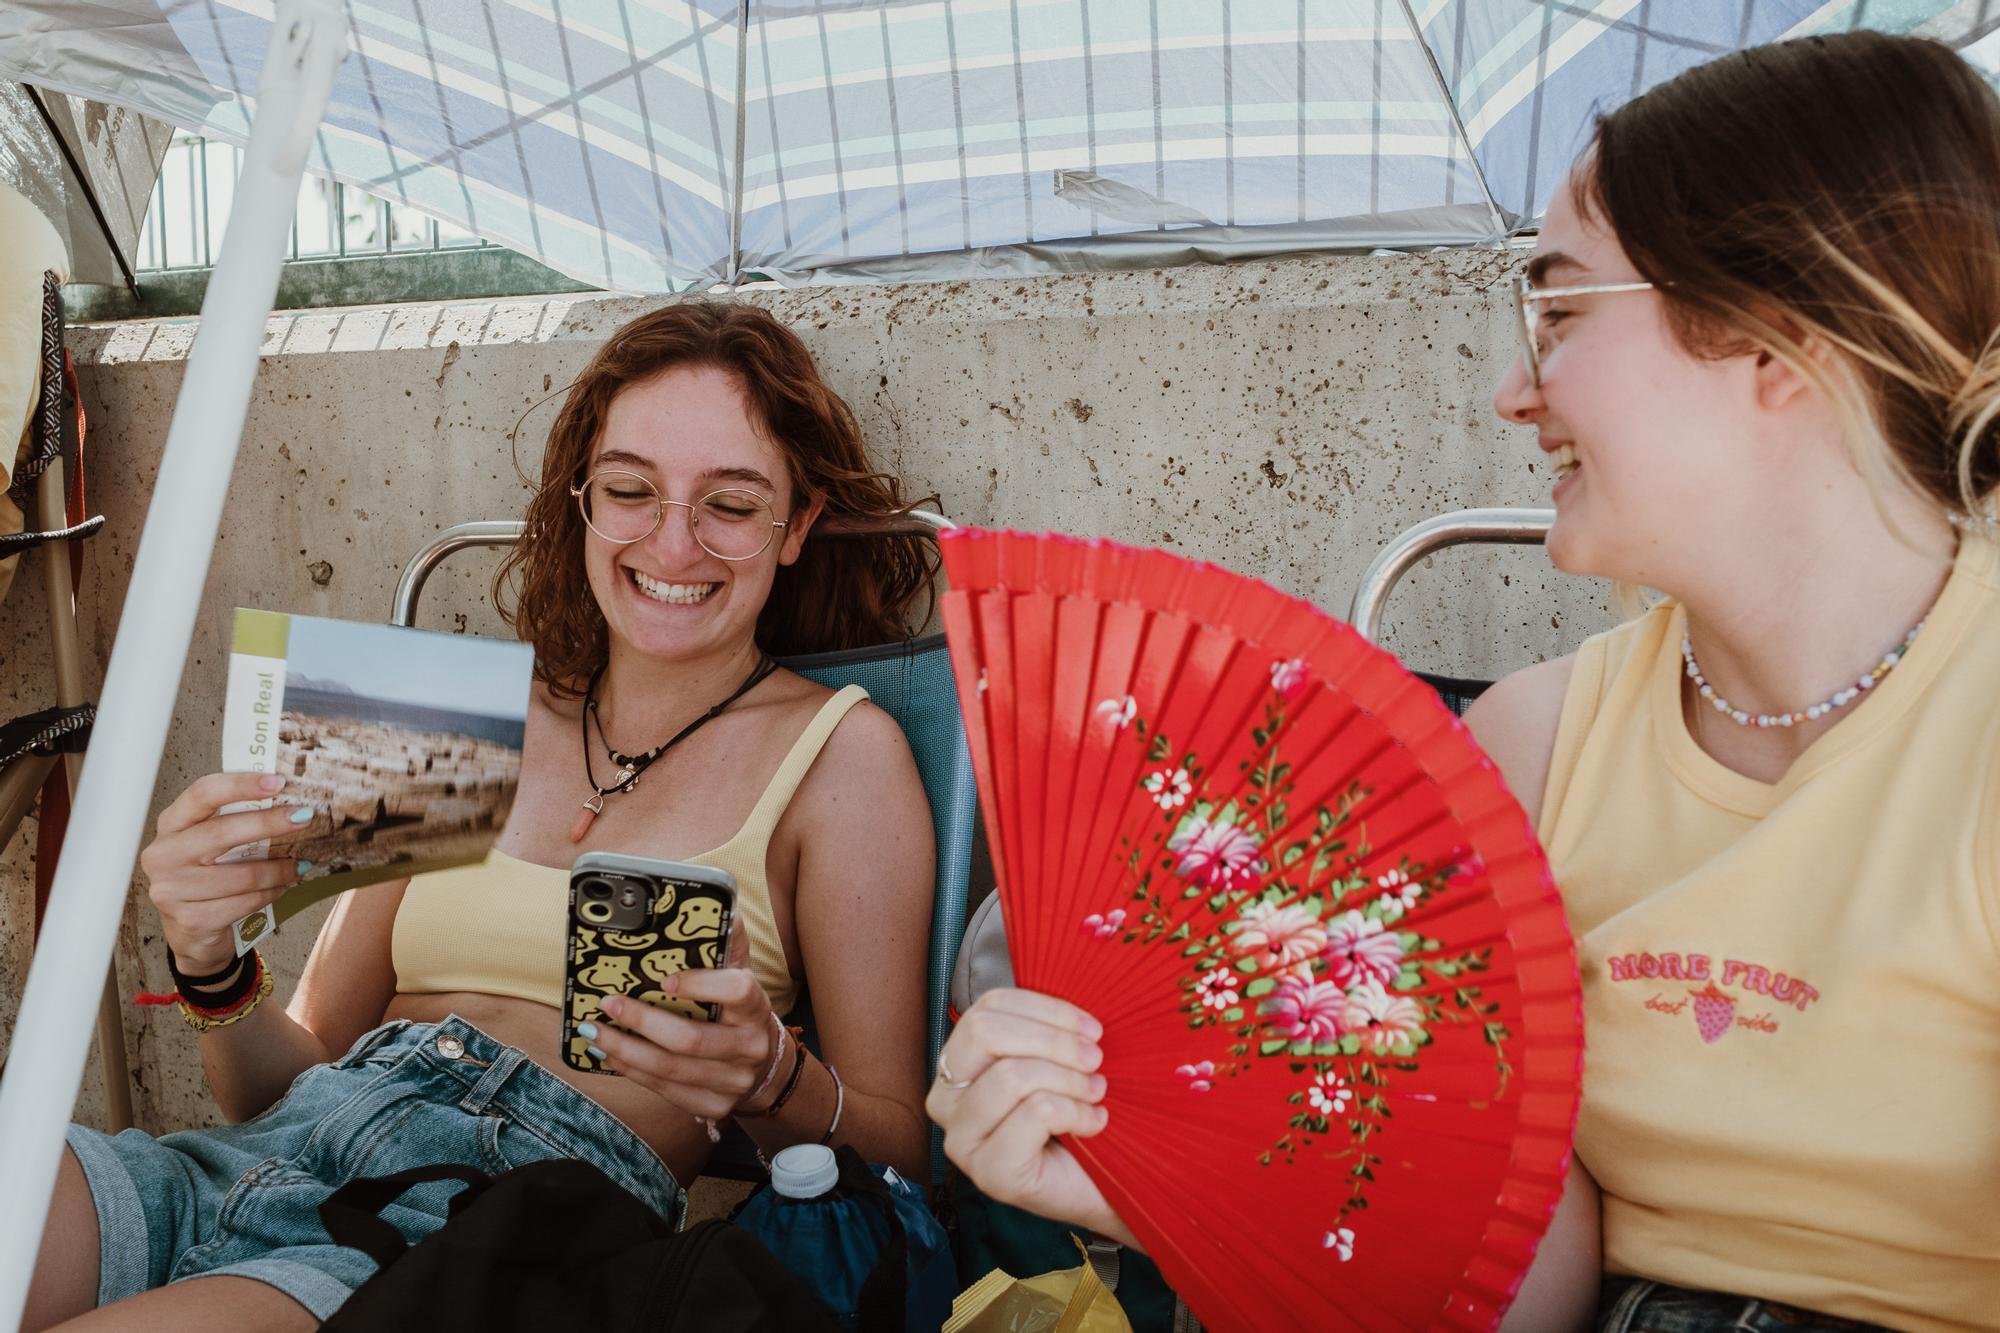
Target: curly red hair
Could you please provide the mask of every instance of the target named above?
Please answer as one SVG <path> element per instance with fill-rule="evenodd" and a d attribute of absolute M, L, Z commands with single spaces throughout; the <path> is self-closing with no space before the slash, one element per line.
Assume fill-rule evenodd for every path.
<path fill-rule="evenodd" d="M 609 653 L 606 623 L 586 581 L 581 552 L 585 529 L 569 489 L 582 480 L 615 396 L 627 387 L 679 366 L 711 366 L 736 377 L 753 418 L 785 455 L 797 510 L 819 500 L 823 518 L 882 518 L 906 513 L 920 502 L 904 502 L 897 479 L 872 467 L 853 410 L 824 380 L 804 343 L 766 310 L 736 301 L 697 299 L 665 306 L 621 326 L 599 350 L 569 390 L 548 436 L 538 489 L 526 512 L 526 531 L 495 576 L 494 597 L 504 619 L 536 650 L 536 676 L 558 694 L 575 698 Z M 810 541 L 801 560 L 780 568 L 756 631 L 764 651 L 784 656 L 872 645 L 904 637 L 913 603 L 930 588 L 935 569 L 934 548 L 920 535 L 889 535 L 860 539 Z"/>

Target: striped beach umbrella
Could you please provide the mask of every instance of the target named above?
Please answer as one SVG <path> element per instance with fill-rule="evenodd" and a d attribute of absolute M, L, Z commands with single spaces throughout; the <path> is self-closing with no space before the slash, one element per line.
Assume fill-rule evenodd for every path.
<path fill-rule="evenodd" d="M 762 0 L 345 0 L 350 45 L 307 168 L 420 209 L 596 286 L 651 292 L 760 274 L 782 279 L 928 277 L 1161 264 L 1236 254 L 1485 243 L 1533 224 L 1585 135 L 1591 113 L 1733 47 L 1858 26 L 1929 33 L 1978 51 L 1992 5 L 1931 0 Z M 119 103 L 220 140 L 246 140 L 274 12 L 270 0 L 12 0 L 0 10 L 0 75 Z"/>

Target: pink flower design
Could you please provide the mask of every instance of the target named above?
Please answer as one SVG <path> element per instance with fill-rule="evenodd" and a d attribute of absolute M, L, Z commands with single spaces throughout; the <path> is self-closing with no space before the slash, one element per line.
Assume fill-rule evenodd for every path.
<path fill-rule="evenodd" d="M 1383 920 L 1393 923 L 1420 901 L 1422 894 L 1422 885 L 1413 882 L 1405 872 L 1399 869 L 1387 872 L 1376 879 L 1376 886 L 1382 892 L 1377 900 L 1380 904 Z"/>
<path fill-rule="evenodd" d="M 1184 769 L 1162 769 L 1148 776 L 1141 785 L 1163 810 L 1171 810 L 1185 804 L 1191 792 L 1190 774 Z"/>
<path fill-rule="evenodd" d="M 1126 918 L 1124 909 L 1116 909 L 1107 914 L 1092 913 L 1083 919 L 1081 926 L 1084 933 L 1098 940 L 1104 940 L 1112 938 L 1120 931 Z"/>
<path fill-rule="evenodd" d="M 1241 953 L 1264 952 L 1270 965 L 1277 968 L 1289 968 L 1320 953 L 1327 945 L 1327 932 L 1314 911 L 1301 905 L 1280 906 L 1260 902 L 1247 905 L 1240 914 L 1244 928 L 1233 937 L 1233 946 Z"/>
<path fill-rule="evenodd" d="M 1317 1076 L 1307 1090 L 1307 1103 L 1316 1114 L 1327 1118 L 1344 1113 L 1351 1098 L 1351 1090 L 1337 1073 L 1329 1070 Z"/>
<path fill-rule="evenodd" d="M 1329 923 L 1323 956 L 1328 966 L 1328 973 L 1333 982 L 1344 990 L 1365 983 L 1389 983 L 1402 971 L 1403 947 L 1398 936 L 1385 930 L 1381 922 L 1365 918 L 1360 911 L 1348 911 Z"/>
<path fill-rule="evenodd" d="M 1303 690 L 1309 679 L 1306 663 L 1301 657 L 1273 663 L 1271 670 L 1272 687 L 1281 699 L 1288 701 L 1294 698 Z"/>
<path fill-rule="evenodd" d="M 1422 1010 L 1417 1003 L 1405 997 L 1390 995 L 1376 982 L 1371 980 L 1354 989 L 1346 997 L 1346 1006 L 1339 1021 L 1345 1031 L 1362 1037 L 1378 1055 L 1389 1053 L 1400 1041 L 1414 1038 L 1422 1033 Z"/>
<path fill-rule="evenodd" d="M 1257 858 L 1261 843 L 1256 836 L 1225 821 L 1212 821 L 1196 814 L 1185 819 L 1168 842 L 1168 849 L 1179 856 L 1175 868 L 1177 874 L 1210 889 L 1225 890 L 1250 884 L 1263 870 Z"/>
<path fill-rule="evenodd" d="M 1305 1040 L 1317 1043 L 1336 1040 L 1342 1033 L 1342 1016 L 1349 1003 L 1338 987 L 1328 982 L 1311 982 L 1288 976 L 1280 982 L 1266 1003 L 1264 1011 L 1279 1034 L 1293 1041 Z"/>
<path fill-rule="evenodd" d="M 1196 983 L 1196 993 L 1204 1007 L 1220 1012 L 1238 1004 L 1240 1000 L 1240 994 L 1236 987 L 1236 974 L 1228 968 L 1217 968 L 1199 978 Z"/>
<path fill-rule="evenodd" d="M 1351 1261 L 1354 1250 L 1355 1234 L 1351 1229 L 1340 1227 L 1325 1232 L 1322 1242 L 1323 1248 L 1334 1250 L 1340 1262 Z"/>
<path fill-rule="evenodd" d="M 1195 1093 L 1204 1093 L 1211 1090 L 1215 1068 L 1212 1062 L 1204 1060 L 1196 1064 L 1184 1064 L 1177 1067 L 1175 1073 L 1188 1080 L 1188 1091 Z"/>
<path fill-rule="evenodd" d="M 1121 730 L 1131 722 L 1136 714 L 1136 701 L 1133 696 L 1128 695 L 1120 699 L 1106 699 L 1097 704 L 1093 711 L 1095 717 L 1108 721 L 1113 730 Z"/>

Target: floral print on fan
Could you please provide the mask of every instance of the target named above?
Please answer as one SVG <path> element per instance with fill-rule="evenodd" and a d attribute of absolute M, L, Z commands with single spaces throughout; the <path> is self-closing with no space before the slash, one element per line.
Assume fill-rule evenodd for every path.
<path fill-rule="evenodd" d="M 1215 1034 L 1215 1058 L 1179 1065 L 1175 1071 L 1189 1093 L 1201 1093 L 1266 1061 L 1281 1061 L 1298 1081 L 1272 1112 L 1284 1125 L 1257 1161 L 1267 1166 L 1296 1162 L 1300 1153 L 1318 1152 L 1346 1162 L 1347 1194 L 1329 1201 L 1323 1244 L 1345 1262 L 1354 1256 L 1356 1222 L 1383 1159 L 1374 1149 L 1374 1137 L 1391 1131 L 1390 1090 L 1399 1076 L 1417 1072 L 1441 1025 L 1469 1024 L 1492 1050 L 1498 1097 L 1512 1074 L 1506 1051 L 1511 1034 L 1475 981 L 1493 963 L 1490 947 L 1452 952 L 1411 925 L 1456 876 L 1484 870 L 1473 856 L 1435 867 L 1402 859 L 1392 866 L 1371 846 L 1361 810 L 1371 793 L 1357 782 L 1330 804 L 1294 812 L 1295 778 L 1279 751 L 1289 712 L 1309 697 L 1312 680 L 1305 662 L 1274 661 L 1252 752 L 1232 774 L 1212 775 L 1194 752 L 1180 752 L 1124 699 L 1099 705 L 1099 712 L 1144 750 L 1139 787 L 1159 810 L 1154 831 L 1124 840 L 1132 884 L 1128 906 L 1083 918 L 1085 934 L 1126 944 L 1178 946 L 1185 961 L 1181 1005 L 1190 1028 Z"/>
<path fill-rule="evenodd" d="M 1186 1080 L 1188 1091 L 1196 1093 L 1204 1093 L 1211 1090 L 1215 1067 L 1212 1061 L 1205 1060 L 1194 1064 L 1184 1064 L 1177 1067 L 1176 1073 Z"/>
<path fill-rule="evenodd" d="M 1192 790 L 1189 772 L 1184 769 L 1169 769 L 1163 768 L 1145 779 L 1143 786 L 1155 802 L 1164 810 L 1172 810 L 1186 804 Z"/>
<path fill-rule="evenodd" d="M 1126 916 L 1124 909 L 1116 909 L 1108 913 L 1093 913 L 1086 916 L 1081 923 L 1084 933 L 1098 940 L 1114 939 L 1123 927 Z"/>

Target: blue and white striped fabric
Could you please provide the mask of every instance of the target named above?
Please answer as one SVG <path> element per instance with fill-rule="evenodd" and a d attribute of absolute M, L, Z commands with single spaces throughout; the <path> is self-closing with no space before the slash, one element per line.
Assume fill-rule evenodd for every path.
<path fill-rule="evenodd" d="M 1858 26 L 1935 34 L 1991 65 L 1989 3 L 1933 0 L 346 0 L 354 38 L 312 160 L 313 169 L 425 210 L 597 286 L 654 291 L 741 276 L 918 276 L 1154 263 L 1235 252 L 1486 242 L 1533 223 L 1585 135 L 1591 114 L 1713 55 L 1747 44 Z M 226 140 L 244 138 L 273 11 L 272 0 L 11 0 L 0 8 L 0 75 L 115 102 Z"/>

